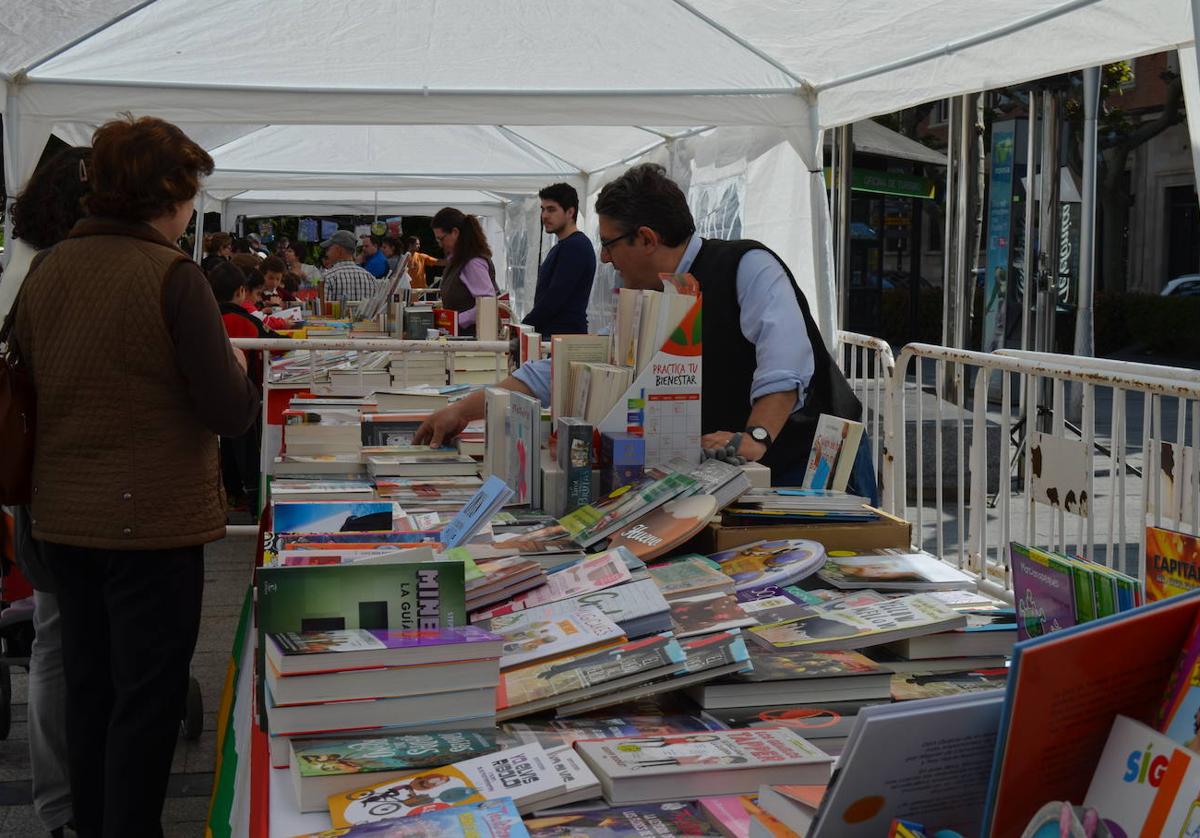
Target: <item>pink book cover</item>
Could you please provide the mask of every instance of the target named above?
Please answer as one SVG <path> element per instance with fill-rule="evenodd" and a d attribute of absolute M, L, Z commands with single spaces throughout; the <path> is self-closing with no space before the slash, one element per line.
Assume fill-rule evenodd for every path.
<path fill-rule="evenodd" d="M 751 824 L 751 814 L 745 803 L 755 798 L 737 795 L 702 798 L 698 801 L 701 809 L 719 831 L 729 838 L 748 838 Z"/>

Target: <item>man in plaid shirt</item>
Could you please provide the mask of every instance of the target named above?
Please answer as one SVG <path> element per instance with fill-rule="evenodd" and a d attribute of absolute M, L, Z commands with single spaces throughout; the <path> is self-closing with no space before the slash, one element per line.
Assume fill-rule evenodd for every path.
<path fill-rule="evenodd" d="M 326 301 L 351 300 L 367 300 L 373 295 L 378 282 L 372 274 L 354 262 L 354 256 L 357 243 L 352 232 L 345 230 L 338 230 L 328 239 L 321 243 L 321 247 L 325 249 L 330 260 L 330 266 L 324 273 L 324 297 Z"/>

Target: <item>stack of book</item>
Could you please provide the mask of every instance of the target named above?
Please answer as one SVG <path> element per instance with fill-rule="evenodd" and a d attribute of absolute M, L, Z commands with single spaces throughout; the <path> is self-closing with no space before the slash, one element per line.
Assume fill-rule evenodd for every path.
<path fill-rule="evenodd" d="M 447 383 L 447 360 L 442 352 L 390 352 L 388 365 L 389 379 L 380 389 L 397 388 L 407 388 L 419 386 L 444 387 Z M 411 339 L 426 339 L 423 332 L 419 336 Z M 430 316 L 433 309 L 428 309 Z"/>
<path fill-rule="evenodd" d="M 507 364 L 504 355 L 491 352 L 455 351 L 451 359 L 451 384 L 465 384 L 489 386 L 497 383 L 507 375 Z"/>

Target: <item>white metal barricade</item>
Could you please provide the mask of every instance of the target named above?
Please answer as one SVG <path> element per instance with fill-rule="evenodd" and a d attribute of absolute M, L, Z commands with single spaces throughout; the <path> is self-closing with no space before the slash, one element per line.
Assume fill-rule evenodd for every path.
<path fill-rule="evenodd" d="M 1045 354 L 980 353 L 914 343 L 900 351 L 891 393 L 891 417 L 885 430 L 885 459 L 890 457 L 893 511 L 913 521 L 915 543 L 954 565 L 978 575 L 982 588 L 1012 598 L 1007 544 L 1012 540 L 1086 556 L 1121 570 L 1143 573 L 1145 522 L 1196 531 L 1200 517 L 1200 379 L 1188 370 Z M 1067 454 L 1078 485 L 1047 486 L 1051 474 L 1034 481 L 1035 431 L 1070 443 L 1045 446 Z M 1079 416 L 1068 416 L 1067 387 L 1080 388 Z"/>
<path fill-rule="evenodd" d="M 837 334 L 838 354 L 842 370 L 862 404 L 864 429 L 870 441 L 872 456 L 880 486 L 880 495 L 886 507 L 889 494 L 889 469 L 882 459 L 886 454 L 883 443 L 886 423 L 890 414 L 890 394 L 895 371 L 895 362 L 890 345 L 880 338 L 839 330 Z"/>

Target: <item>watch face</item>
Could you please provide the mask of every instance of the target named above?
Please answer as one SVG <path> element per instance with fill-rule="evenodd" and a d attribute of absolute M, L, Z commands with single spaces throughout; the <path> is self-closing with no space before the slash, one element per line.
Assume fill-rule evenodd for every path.
<path fill-rule="evenodd" d="M 755 428 L 750 431 L 750 436 L 756 441 L 761 442 L 765 442 L 768 437 L 768 435 L 765 429 L 758 427 L 760 428 Z"/>

